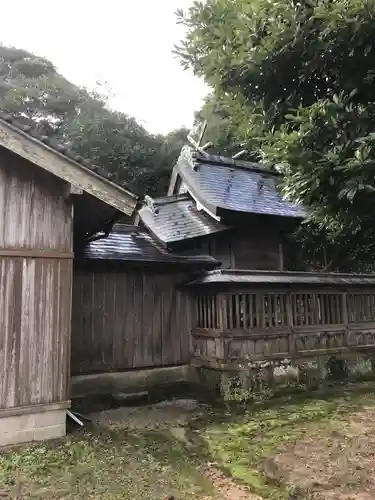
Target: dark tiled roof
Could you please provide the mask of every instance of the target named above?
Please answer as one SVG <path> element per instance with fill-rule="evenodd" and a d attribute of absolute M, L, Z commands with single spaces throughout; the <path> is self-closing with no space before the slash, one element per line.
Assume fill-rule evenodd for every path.
<path fill-rule="evenodd" d="M 40 148 L 45 148 L 48 152 L 48 154 L 52 153 L 57 160 L 64 159 L 69 168 L 80 172 L 84 176 L 89 176 L 90 180 L 86 186 L 78 186 L 106 203 L 110 204 L 119 210 L 129 215 L 133 213 L 140 197 L 112 181 L 112 174 L 106 172 L 103 166 L 99 166 L 86 159 L 70 150 L 66 144 L 57 143 L 47 136 L 41 135 L 36 128 L 22 122 L 22 119 L 16 118 L 10 114 L 0 109 L 0 125 L 2 128 L 2 135 L 0 138 L 0 146 L 15 152 L 29 161 L 39 166 L 38 155 L 33 155 L 29 150 L 35 147 Z M 22 143 L 23 149 L 18 147 L 12 143 L 14 136 L 10 141 L 10 134 L 16 134 L 18 142 Z M 30 141 L 31 148 L 24 144 L 26 141 Z M 75 176 L 78 184 L 80 180 L 79 176 Z M 53 171 L 54 169 L 46 168 L 56 175 Z M 70 182 L 65 178 L 62 174 L 61 177 Z"/>
<path fill-rule="evenodd" d="M 17 118 L 3 110 L 0 109 L 0 120 L 6 122 L 19 130 L 32 139 L 36 140 L 42 143 L 46 146 L 54 150 L 55 152 L 67 157 L 67 158 L 83 165 L 89 168 L 105 179 L 110 180 L 112 175 L 105 172 L 104 168 L 95 164 L 79 155 L 74 153 L 66 144 L 58 143 L 49 137 L 39 133 L 36 128 L 22 122 L 21 119 Z"/>
<path fill-rule="evenodd" d="M 212 268 L 218 266 L 220 263 L 210 256 L 184 252 L 179 254 L 169 252 L 156 242 L 152 236 L 138 227 L 134 226 L 116 225 L 112 233 L 108 237 L 94 241 L 88 244 L 84 251 L 83 257 L 89 259 L 107 260 L 128 261 L 149 262 L 172 263 L 199 265 L 203 267 Z"/>
<path fill-rule="evenodd" d="M 213 155 L 204 155 L 190 152 L 185 147 L 177 164 L 177 169 L 190 192 L 200 203 L 210 211 L 214 213 L 221 209 L 239 212 L 297 218 L 304 218 L 306 213 L 303 207 L 283 199 L 276 186 L 278 175 L 265 170 L 259 165 Z"/>
<path fill-rule="evenodd" d="M 226 284 L 285 284 L 328 285 L 342 285 L 375 286 L 375 275 L 367 274 L 352 274 L 330 273 L 323 273 L 276 271 L 229 270 L 214 270 L 191 282 L 190 285 L 219 283 Z"/>
<path fill-rule="evenodd" d="M 139 215 L 143 223 L 156 237 L 160 241 L 166 244 L 184 240 L 191 239 L 222 231 L 227 227 L 206 215 L 204 211 L 197 210 L 196 205 L 189 195 L 175 195 L 157 199 L 148 198 L 145 206 L 139 211 Z"/>

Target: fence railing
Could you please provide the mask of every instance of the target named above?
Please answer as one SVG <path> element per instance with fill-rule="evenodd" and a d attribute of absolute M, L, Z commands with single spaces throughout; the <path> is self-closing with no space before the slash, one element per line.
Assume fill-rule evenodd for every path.
<path fill-rule="evenodd" d="M 246 359 L 257 361 L 274 359 L 291 358 L 362 350 L 375 351 L 375 290 L 323 290 L 248 290 L 200 294 L 196 298 L 196 326 L 193 331 L 194 357 L 214 362 L 230 363 Z"/>

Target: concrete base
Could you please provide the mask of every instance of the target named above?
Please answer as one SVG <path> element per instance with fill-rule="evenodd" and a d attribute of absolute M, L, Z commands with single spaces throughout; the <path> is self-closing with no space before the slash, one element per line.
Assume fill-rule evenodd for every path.
<path fill-rule="evenodd" d="M 198 381 L 196 377 L 196 370 L 187 364 L 182 366 L 157 368 L 111 373 L 103 373 L 90 375 L 74 376 L 71 379 L 71 398 L 77 398 L 98 395 L 124 393 L 133 393 L 145 391 L 151 387 L 159 385 Z"/>
<path fill-rule="evenodd" d="M 0 446 L 14 445 L 34 441 L 40 441 L 64 437 L 66 433 L 66 404 L 64 408 L 55 408 L 59 405 L 51 405 L 51 407 L 41 407 L 17 408 L 6 410 L 0 410 Z"/>

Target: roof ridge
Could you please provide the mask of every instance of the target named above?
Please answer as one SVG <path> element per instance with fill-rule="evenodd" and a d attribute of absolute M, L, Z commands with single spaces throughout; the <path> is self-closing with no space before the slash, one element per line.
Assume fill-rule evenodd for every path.
<path fill-rule="evenodd" d="M 182 193 L 178 194 L 168 195 L 160 197 L 155 197 L 155 198 L 148 195 L 145 195 L 144 199 L 146 204 L 147 204 L 147 202 L 151 203 L 155 206 L 159 206 L 167 204 L 173 203 L 184 200 L 191 200 L 190 196 L 186 193 Z"/>
<path fill-rule="evenodd" d="M 234 159 L 220 155 L 207 153 L 207 155 L 204 155 L 198 151 L 194 150 L 191 146 L 187 145 L 182 148 L 179 160 L 184 159 L 190 163 L 193 168 L 197 168 L 199 163 L 210 164 L 227 167 L 257 172 L 276 177 L 280 177 L 281 173 L 269 170 L 260 163 Z"/>
<path fill-rule="evenodd" d="M 294 283 L 299 284 L 303 283 L 316 286 L 326 285 L 330 286 L 335 285 L 367 285 L 375 286 L 375 274 L 330 273 L 309 272 L 295 271 L 277 271 L 237 270 L 230 269 L 230 270 L 219 269 L 208 272 L 188 283 L 191 285 L 218 283 L 239 283 L 251 285 L 268 283 L 273 285 L 282 283 L 286 285 Z"/>
<path fill-rule="evenodd" d="M 124 223 L 117 223 L 113 225 L 112 233 L 123 234 L 121 233 L 126 233 L 130 232 L 139 233 L 141 232 L 141 228 L 138 226 L 133 225 Z"/>
<path fill-rule="evenodd" d="M 310 277 L 316 276 L 321 277 L 327 277 L 331 276 L 342 277 L 368 277 L 375 278 L 375 273 L 363 273 L 331 272 L 307 271 L 280 270 L 276 270 L 242 269 L 238 269 L 231 268 L 227 269 L 216 269 L 207 273 L 211 275 L 222 275 L 226 274 L 235 276 L 236 275 L 242 276 L 246 275 L 261 276 L 292 276 L 301 277 L 305 276 Z"/>

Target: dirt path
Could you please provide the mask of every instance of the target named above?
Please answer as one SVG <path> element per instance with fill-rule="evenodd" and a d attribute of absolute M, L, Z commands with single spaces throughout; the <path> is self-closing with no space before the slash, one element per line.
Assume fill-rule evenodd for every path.
<path fill-rule="evenodd" d="M 345 422 L 332 422 L 324 428 L 309 433 L 306 437 L 287 447 L 274 457 L 274 462 L 283 477 L 292 483 L 300 487 L 302 491 L 311 492 L 312 498 L 328 500 L 373 500 L 375 496 L 375 407 L 366 407 L 350 415 Z"/>
<path fill-rule="evenodd" d="M 227 477 L 220 471 L 213 467 L 208 466 L 204 473 L 210 480 L 223 499 L 228 500 L 262 500 L 260 497 L 249 492 L 247 489 L 243 488 L 236 484 L 231 479 Z"/>
<path fill-rule="evenodd" d="M 175 400 L 177 401 L 165 402 L 145 407 L 123 407 L 90 415 L 91 419 L 99 424 L 111 427 L 125 426 L 142 430 L 156 430 L 170 433 L 173 437 L 182 443 L 188 449 L 193 446 L 187 436 L 186 427 L 191 420 L 205 413 L 206 407 L 198 404 L 198 402 L 193 400 Z M 223 500 L 262 500 L 260 497 L 250 493 L 247 489 L 238 485 L 232 480 L 224 475 L 220 470 L 208 463 L 207 465 L 202 467 L 202 475 L 209 479 L 219 496 Z"/>
<path fill-rule="evenodd" d="M 351 391 L 326 397 L 289 400 L 282 405 L 276 405 L 257 410 L 250 415 L 225 421 L 220 419 L 208 421 L 197 432 L 197 440 L 190 424 L 198 416 L 207 414 L 207 408 L 201 407 L 194 401 L 176 401 L 145 408 L 115 410 L 113 414 L 101 415 L 102 419 L 118 418 L 127 425 L 143 428 L 156 429 L 173 436 L 174 442 L 182 442 L 182 450 L 196 451 L 201 457 L 200 477 L 207 477 L 219 494 L 217 498 L 232 500 L 261 500 L 230 477 L 236 477 L 240 466 L 245 482 L 256 491 L 276 496 L 280 493 L 287 497 L 289 492 L 315 500 L 375 500 L 375 391 Z M 201 448 L 201 443 L 207 443 L 210 450 L 206 455 L 213 463 L 202 464 L 205 453 Z M 229 478 L 218 470 L 216 463 L 222 464 L 232 474 Z"/>

